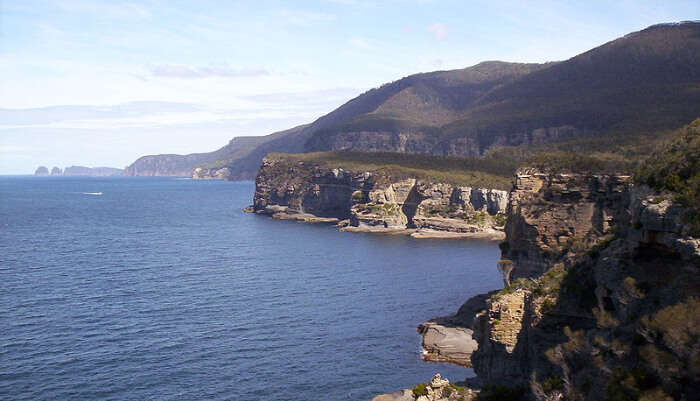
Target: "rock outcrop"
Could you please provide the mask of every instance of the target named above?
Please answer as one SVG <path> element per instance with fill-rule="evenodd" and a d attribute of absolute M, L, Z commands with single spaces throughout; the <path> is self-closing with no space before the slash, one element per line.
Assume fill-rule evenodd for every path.
<path fill-rule="evenodd" d="M 41 176 L 89 176 L 94 177 L 117 176 L 122 175 L 123 171 L 122 169 L 107 167 L 97 167 L 93 168 L 81 166 L 74 166 L 66 167 L 63 171 L 58 167 L 53 167 L 50 172 L 45 166 L 41 166 L 36 170 L 34 175 Z"/>
<path fill-rule="evenodd" d="M 438 372 L 428 383 L 421 383 L 413 389 L 406 389 L 388 394 L 384 394 L 374 397 L 371 401 L 470 401 L 474 399 L 479 392 L 451 384 L 447 378 L 442 378 Z"/>
<path fill-rule="evenodd" d="M 39 166 L 35 171 L 34 175 L 37 176 L 47 176 L 49 175 L 49 171 L 47 167 L 43 166 Z"/>
<path fill-rule="evenodd" d="M 461 306 L 457 313 L 451 316 L 437 318 L 419 325 L 418 332 L 422 337 L 423 360 L 434 362 L 448 362 L 468 367 L 472 366 L 471 356 L 478 348 L 478 344 L 474 338 L 472 329 L 476 315 L 486 307 L 486 302 L 494 292 L 476 296 L 471 298 Z"/>
<path fill-rule="evenodd" d="M 212 161 L 207 157 L 201 155 L 203 154 L 180 155 L 171 154 L 167 155 L 150 155 L 141 157 L 125 169 L 124 176 L 168 176 L 191 177 L 195 168 L 199 165 Z"/>
<path fill-rule="evenodd" d="M 556 263 L 564 263 L 569 266 L 576 262 L 577 256 L 583 253 L 598 241 L 615 225 L 624 225 L 629 223 L 630 217 L 629 206 L 631 177 L 627 175 L 601 175 L 550 173 L 529 169 L 520 169 L 517 173 L 514 187 L 510 194 L 510 201 L 506 231 L 508 239 L 503 255 L 503 259 L 513 261 L 517 269 L 504 275 L 505 281 L 523 277 L 539 277 L 550 267 Z"/>
<path fill-rule="evenodd" d="M 232 176 L 231 169 L 225 167 L 221 168 L 207 168 L 197 167 L 194 171 L 191 178 L 198 180 L 230 180 Z"/>
<path fill-rule="evenodd" d="M 479 237 L 502 239 L 508 193 L 504 191 L 421 181 L 408 177 L 393 177 L 383 172 L 352 171 L 328 167 L 312 162 L 298 161 L 280 156 L 265 158 L 256 180 L 256 190 L 252 210 L 257 213 L 271 215 L 278 218 L 296 218 L 308 221 L 345 221 L 342 230 L 351 231 L 386 232 L 403 232 L 418 237 Z"/>

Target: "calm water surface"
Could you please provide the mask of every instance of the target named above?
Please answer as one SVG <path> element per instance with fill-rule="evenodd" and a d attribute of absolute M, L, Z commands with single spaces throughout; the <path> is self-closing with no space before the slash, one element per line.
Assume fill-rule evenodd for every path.
<path fill-rule="evenodd" d="M 473 375 L 469 368 L 421 362 L 416 324 L 429 318 L 452 313 L 470 296 L 501 286 L 495 265 L 499 254 L 496 244 L 476 241 L 428 240 L 338 232 L 331 226 L 279 221 L 240 212 L 251 200 L 254 184 L 143 178 L 0 177 L 0 400 L 370 400 L 373 395 L 411 386 L 439 372 L 453 380 Z"/>

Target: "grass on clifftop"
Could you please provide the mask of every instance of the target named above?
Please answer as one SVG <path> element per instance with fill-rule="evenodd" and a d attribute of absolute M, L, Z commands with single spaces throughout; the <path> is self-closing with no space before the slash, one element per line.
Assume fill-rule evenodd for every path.
<path fill-rule="evenodd" d="M 359 172 L 366 171 L 378 173 L 384 173 L 397 178 L 414 178 L 433 182 L 446 183 L 457 185 L 508 190 L 512 187 L 512 176 L 517 166 L 507 160 L 501 160 L 492 157 L 468 159 L 425 155 L 382 152 L 371 153 L 353 152 L 318 152 L 301 154 L 271 154 L 267 157 L 282 158 L 296 161 L 313 162 L 329 168 L 342 168 L 346 170 Z"/>
<path fill-rule="evenodd" d="M 284 158 L 298 161 L 313 162 L 329 168 L 341 168 L 352 171 L 382 172 L 396 178 L 413 178 L 465 186 L 509 190 L 512 186 L 512 177 L 518 167 L 525 166 L 560 172 L 583 173 L 606 173 L 631 174 L 637 171 L 637 183 L 643 182 L 658 190 L 674 192 L 680 202 L 689 207 L 700 204 L 699 151 L 700 119 L 679 131 L 643 129 L 620 127 L 607 131 L 605 135 L 590 135 L 542 145 L 498 147 L 488 150 L 483 157 L 473 158 L 440 157 L 431 155 L 384 152 L 322 152 L 299 154 L 287 154 L 271 153 L 270 157 Z M 658 149 L 666 149 L 663 153 Z"/>
<path fill-rule="evenodd" d="M 689 209 L 683 216 L 685 221 L 691 225 L 694 237 L 700 235 L 700 119 L 697 119 L 679 131 L 673 140 L 669 142 L 663 147 L 661 152 L 656 152 L 636 171 L 635 180 L 638 184 L 645 184 L 659 192 L 666 192 L 673 195 L 674 200 Z"/>
<path fill-rule="evenodd" d="M 671 139 L 677 136 L 677 130 L 670 130 L 636 129 L 628 127 L 622 127 L 615 129 L 608 130 L 602 135 L 588 135 L 540 145 L 495 148 L 487 151 L 487 156 L 501 160 L 509 160 L 508 164 L 537 168 L 548 171 L 575 173 L 616 174 L 632 174 L 643 161 L 657 153 L 659 148 Z"/>

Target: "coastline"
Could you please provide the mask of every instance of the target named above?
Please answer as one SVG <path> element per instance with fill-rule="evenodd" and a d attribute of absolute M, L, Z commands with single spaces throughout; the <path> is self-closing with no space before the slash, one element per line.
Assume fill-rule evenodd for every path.
<path fill-rule="evenodd" d="M 491 228 L 476 228 L 472 231 L 467 232 L 445 231 L 427 228 L 412 228 L 375 226 L 365 225 L 351 226 L 349 219 L 341 220 L 335 217 L 322 217 L 309 213 L 304 213 L 290 212 L 287 208 L 278 206 L 268 206 L 264 211 L 256 211 L 253 206 L 249 206 L 241 210 L 244 212 L 267 216 L 273 219 L 282 220 L 288 220 L 309 223 L 320 223 L 333 224 L 337 227 L 339 232 L 366 233 L 389 235 L 403 235 L 418 239 L 469 239 L 493 241 L 503 241 L 505 238 L 505 232 Z"/>

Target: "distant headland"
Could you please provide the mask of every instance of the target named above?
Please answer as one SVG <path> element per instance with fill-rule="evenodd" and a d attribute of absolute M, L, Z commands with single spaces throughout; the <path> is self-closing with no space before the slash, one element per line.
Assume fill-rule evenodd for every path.
<path fill-rule="evenodd" d="M 85 176 L 96 177 L 119 176 L 123 175 L 123 169 L 108 167 L 93 167 L 95 168 L 80 166 L 70 166 L 62 170 L 58 167 L 54 167 L 50 170 L 44 166 L 39 166 L 35 171 L 34 176 Z"/>

